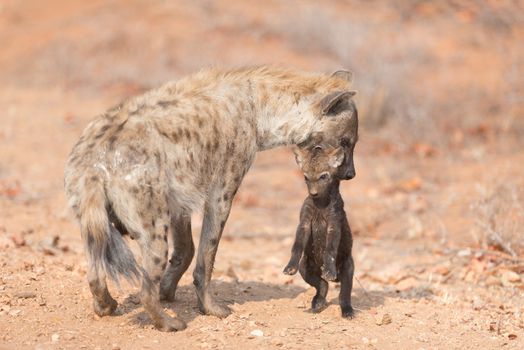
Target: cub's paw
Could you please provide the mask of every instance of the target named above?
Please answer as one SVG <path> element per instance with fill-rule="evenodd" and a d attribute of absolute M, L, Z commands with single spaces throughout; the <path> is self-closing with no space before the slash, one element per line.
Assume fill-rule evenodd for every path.
<path fill-rule="evenodd" d="M 337 279 L 337 275 L 336 268 L 333 264 L 333 266 L 323 266 L 322 269 L 322 273 L 321 277 L 325 280 L 330 281 L 336 281 Z"/>
<path fill-rule="evenodd" d="M 315 296 L 312 301 L 311 310 L 314 313 L 318 313 L 322 311 L 327 307 L 327 303 L 326 299 L 318 296 Z"/>
<path fill-rule="evenodd" d="M 352 319 L 355 317 L 355 313 L 353 308 L 350 306 L 341 306 L 342 316 L 342 317 L 350 319 Z"/>

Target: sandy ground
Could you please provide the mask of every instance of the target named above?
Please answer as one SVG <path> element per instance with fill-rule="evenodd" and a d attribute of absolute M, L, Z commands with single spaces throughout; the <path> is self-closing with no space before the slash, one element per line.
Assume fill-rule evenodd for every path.
<path fill-rule="evenodd" d="M 355 240 L 354 255 L 357 267 L 352 300 L 357 313 L 352 321 L 340 318 L 337 284 L 330 284 L 329 307 L 318 315 L 308 311 L 314 291 L 299 276 L 289 277 L 280 272 L 287 263 L 299 210 L 307 191 L 289 148 L 259 153 L 238 194 L 217 255 L 213 288 L 216 297 L 231 306 L 234 314 L 224 319 L 199 314 L 191 277 L 192 265 L 180 282 L 176 302 L 163 305 L 188 323 L 188 329 L 177 333 L 156 332 L 138 301 L 134 285 L 109 286 L 119 305 L 116 315 L 99 319 L 92 311 L 82 246 L 77 226 L 66 207 L 63 189 L 63 168 L 69 150 L 90 118 L 126 97 L 209 64 L 230 66 L 259 63 L 274 63 L 319 70 L 334 70 L 344 65 L 344 55 L 321 46 L 308 46 L 299 27 L 286 28 L 285 21 L 297 2 L 196 2 L 192 5 L 178 2 L 102 1 L 79 2 L 63 1 L 8 1 L 0 4 L 0 122 L 0 348 L 9 349 L 275 348 L 296 349 L 524 349 L 524 256 L 522 252 L 522 204 L 524 180 L 522 144 L 522 88 L 516 86 L 516 102 L 504 110 L 502 77 L 496 71 L 508 63 L 519 74 L 521 67 L 515 42 L 524 35 L 522 21 L 510 22 L 511 35 L 505 35 L 497 45 L 514 48 L 498 56 L 479 33 L 475 43 L 463 48 L 461 59 L 447 57 L 462 42 L 451 34 L 455 28 L 443 19 L 440 6 L 423 6 L 412 9 L 384 8 L 381 12 L 361 2 L 328 2 L 327 8 L 338 16 L 357 16 L 388 26 L 393 14 L 400 13 L 435 18 L 433 31 L 441 30 L 444 38 L 431 42 L 429 62 L 447 63 L 436 80 L 432 69 L 412 67 L 424 87 L 432 80 L 436 91 L 429 119 L 407 124 L 389 122 L 383 127 L 372 110 L 374 98 L 366 94 L 366 73 L 361 71 L 363 124 L 356 154 L 357 177 L 341 186 Z M 474 107 L 463 123 L 446 114 L 447 94 L 468 91 L 474 85 L 477 92 L 458 96 L 463 103 Z M 474 3 L 454 11 L 462 24 L 482 15 Z M 413 19 L 407 18 L 408 36 L 414 40 L 425 36 Z M 503 247 L 486 238 L 490 228 L 501 231 Z M 302 22 L 311 21 L 310 2 L 297 10 Z M 201 217 L 196 213 L 193 222 L 194 239 L 198 240 Z M 452 75 L 457 85 L 444 88 Z M 490 97 L 501 103 L 493 107 Z M 433 131 L 430 138 L 424 123 Z M 318 12 L 319 23 L 325 14 Z M 345 29 L 339 24 L 333 31 Z"/>

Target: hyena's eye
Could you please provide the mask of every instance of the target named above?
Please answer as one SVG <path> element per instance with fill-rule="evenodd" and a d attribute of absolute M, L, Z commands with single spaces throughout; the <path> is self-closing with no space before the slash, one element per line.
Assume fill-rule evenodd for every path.
<path fill-rule="evenodd" d="M 309 181 L 309 177 L 308 179 L 307 175 L 304 175 L 304 178 L 306 182 Z"/>
<path fill-rule="evenodd" d="M 319 180 L 326 180 L 328 177 L 328 175 L 326 174 L 322 174 L 319 178 Z"/>

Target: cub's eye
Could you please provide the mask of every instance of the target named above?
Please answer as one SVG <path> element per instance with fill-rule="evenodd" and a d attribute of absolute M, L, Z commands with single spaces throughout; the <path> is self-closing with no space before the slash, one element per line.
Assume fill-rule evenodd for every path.
<path fill-rule="evenodd" d="M 328 176 L 327 174 L 322 174 L 319 178 L 319 180 L 326 180 Z"/>
<path fill-rule="evenodd" d="M 306 182 L 309 181 L 309 178 L 305 175 L 304 174 L 304 178 Z"/>

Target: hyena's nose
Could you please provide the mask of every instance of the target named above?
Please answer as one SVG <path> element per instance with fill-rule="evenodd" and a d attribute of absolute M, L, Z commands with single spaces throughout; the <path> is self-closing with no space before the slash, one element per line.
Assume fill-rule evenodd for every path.
<path fill-rule="evenodd" d="M 351 170 L 347 172 L 346 173 L 345 179 L 348 180 L 349 180 L 353 179 L 356 175 L 356 173 L 354 169 L 352 170 Z"/>

